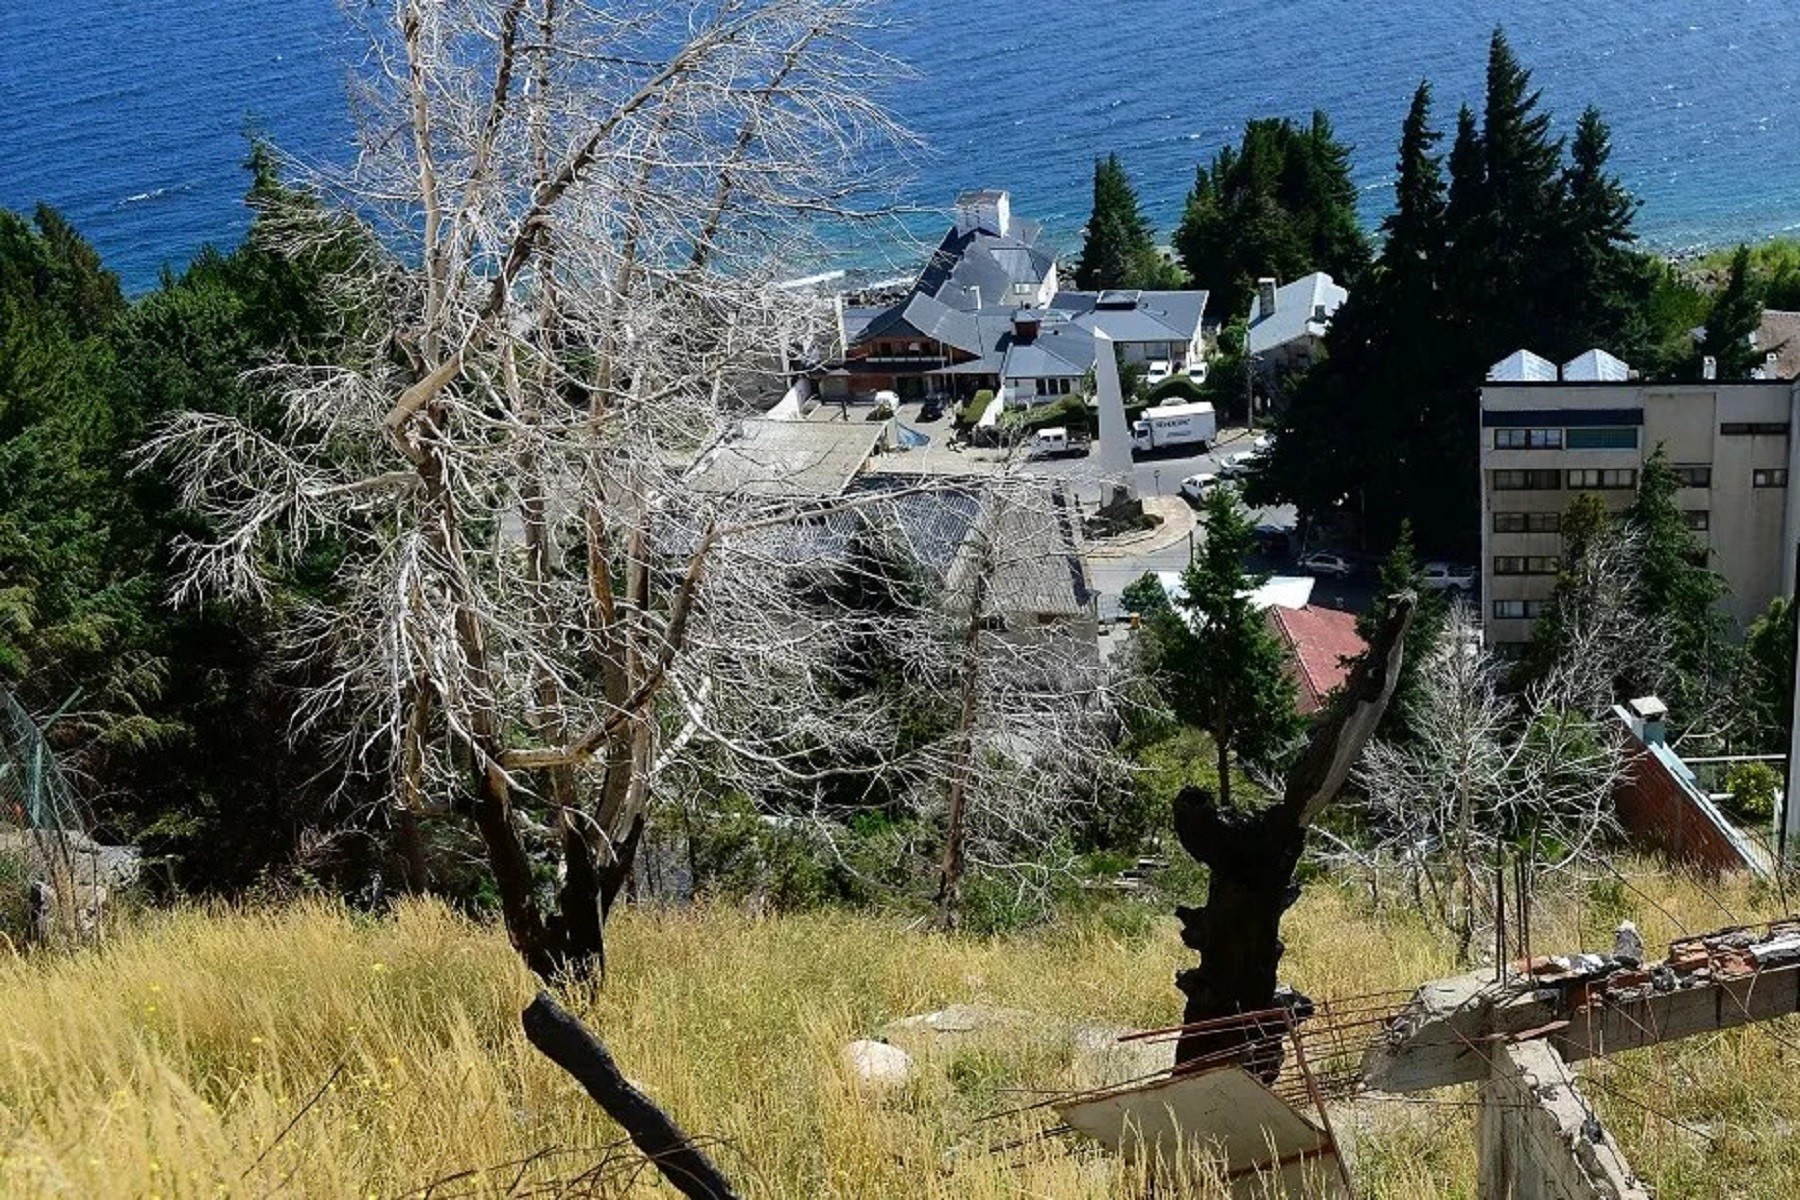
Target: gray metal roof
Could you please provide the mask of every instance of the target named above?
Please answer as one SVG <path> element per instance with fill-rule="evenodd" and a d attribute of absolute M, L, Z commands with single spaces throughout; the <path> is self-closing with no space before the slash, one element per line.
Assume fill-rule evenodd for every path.
<path fill-rule="evenodd" d="M 1050 308 L 1069 313 L 1076 322 L 1090 330 L 1099 330 L 1119 342 L 1192 341 L 1200 329 L 1209 297 L 1205 290 L 1135 292 L 1115 290 L 1105 292 L 1059 291 L 1050 302 Z"/>
<path fill-rule="evenodd" d="M 992 608 L 1011 617 L 1043 619 L 1085 616 L 1090 610 L 1092 592 L 1080 550 L 1080 541 L 1068 495 L 1060 484 L 1047 483 L 1036 502 L 1024 502 L 990 490 L 984 496 L 982 538 L 965 537 L 945 577 L 945 587 L 954 601 L 973 595 L 974 573 L 983 566 L 982 540 L 992 547 L 991 573 L 987 584 Z"/>
<path fill-rule="evenodd" d="M 1042 318 L 1037 335 L 1021 339 L 1009 324 L 999 346 L 1003 356 L 1002 375 L 1007 378 L 1027 378 L 1080 376 L 1093 366 L 1095 359 L 1095 341 L 1092 331 L 1052 311 L 1037 314 Z"/>
<path fill-rule="evenodd" d="M 980 355 L 983 351 L 982 337 L 973 313 L 949 306 L 928 295 L 914 293 L 870 320 L 863 328 L 858 341 L 879 337 L 917 336 L 942 342 L 972 354 Z"/>
<path fill-rule="evenodd" d="M 1271 314 L 1263 314 L 1260 296 L 1253 300 L 1248 327 L 1247 343 L 1250 354 L 1260 354 L 1307 336 L 1322 337 L 1331 317 L 1348 295 L 1347 290 L 1335 283 L 1330 275 L 1323 272 L 1314 272 L 1275 290 L 1275 311 Z M 1324 310 L 1325 322 L 1314 321 L 1314 314 L 1321 306 Z"/>
<path fill-rule="evenodd" d="M 689 480 L 697 490 L 724 495 L 778 496 L 798 498 L 839 496 L 871 455 L 886 426 L 881 421 L 829 422 L 756 418 L 745 421 L 706 450 L 689 471 Z"/>
<path fill-rule="evenodd" d="M 982 229 L 964 233 L 952 227 L 933 252 L 915 283 L 914 292 L 931 296 L 953 307 L 969 309 L 1008 301 L 1014 284 L 1037 284 L 1045 280 L 1056 263 L 1053 255 L 1035 245 L 1039 227 L 1031 221 L 1015 221 L 1012 234 L 1002 236 Z"/>

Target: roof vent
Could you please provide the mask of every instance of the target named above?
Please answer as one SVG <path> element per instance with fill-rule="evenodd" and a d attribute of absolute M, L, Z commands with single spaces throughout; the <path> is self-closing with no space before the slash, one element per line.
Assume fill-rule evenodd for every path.
<path fill-rule="evenodd" d="M 1492 366 L 1487 374 L 1488 382 L 1509 383 L 1534 383 L 1557 382 L 1558 370 L 1555 364 L 1525 349 L 1520 349 Z"/>
<path fill-rule="evenodd" d="M 1036 310 L 1028 308 L 1019 308 L 1013 315 L 1013 328 L 1015 340 L 1028 341 L 1035 339 L 1041 330 L 1042 314 Z"/>
<path fill-rule="evenodd" d="M 1141 298 L 1140 290 L 1124 289 L 1108 289 L 1100 292 L 1095 301 L 1095 308 L 1111 310 L 1131 310 L 1137 308 Z"/>

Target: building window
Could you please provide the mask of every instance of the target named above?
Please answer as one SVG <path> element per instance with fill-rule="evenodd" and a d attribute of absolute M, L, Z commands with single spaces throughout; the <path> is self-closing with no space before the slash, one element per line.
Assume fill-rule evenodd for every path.
<path fill-rule="evenodd" d="M 1637 449 L 1639 430 L 1634 427 L 1592 427 L 1588 428 L 1573 428 L 1567 431 L 1566 447 L 1571 450 L 1594 450 Z"/>
<path fill-rule="evenodd" d="M 1673 469 L 1682 487 L 1693 488 L 1710 488 L 1712 469 L 1710 465 L 1676 465 Z"/>
<path fill-rule="evenodd" d="M 1710 527 L 1710 510 L 1684 510 L 1683 515 L 1687 528 L 1693 531 L 1707 531 Z"/>
<path fill-rule="evenodd" d="M 1720 435 L 1725 436 L 1786 436 L 1789 432 L 1789 424 L 1785 422 L 1727 422 L 1720 425 Z"/>
<path fill-rule="evenodd" d="M 1496 470 L 1492 472 L 1493 490 L 1555 490 L 1561 487 L 1561 474 L 1553 469 L 1546 470 L 1535 469 L 1531 470 Z"/>
<path fill-rule="evenodd" d="M 1495 600 L 1492 606 L 1493 616 L 1497 619 L 1534 619 L 1542 615 L 1544 601 L 1538 600 Z"/>
<path fill-rule="evenodd" d="M 1787 486 L 1787 469 L 1755 469 L 1753 473 L 1753 488 L 1778 488 Z"/>
<path fill-rule="evenodd" d="M 1495 575 L 1555 575 L 1559 568 L 1559 560 L 1553 556 L 1496 556 L 1493 561 L 1493 571 Z"/>
<path fill-rule="evenodd" d="M 1494 430 L 1494 449 L 1557 449 L 1562 447 L 1564 431 L 1559 428 L 1502 428 Z"/>
<path fill-rule="evenodd" d="M 1573 489 L 1624 489 L 1636 487 L 1636 469 L 1573 469 L 1568 471 L 1568 488 Z"/>
<path fill-rule="evenodd" d="M 1074 380 L 1064 377 L 1047 378 L 1041 377 L 1036 380 L 1036 394 L 1042 396 L 1055 396 L 1072 394 Z"/>
<path fill-rule="evenodd" d="M 1497 533 L 1557 533 L 1560 528 L 1560 514 L 1555 512 L 1534 513 L 1514 512 L 1494 512 L 1493 517 L 1493 530 Z"/>

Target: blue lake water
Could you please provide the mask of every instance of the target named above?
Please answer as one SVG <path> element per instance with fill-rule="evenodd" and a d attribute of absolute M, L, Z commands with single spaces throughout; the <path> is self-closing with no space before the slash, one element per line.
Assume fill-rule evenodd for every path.
<path fill-rule="evenodd" d="M 1353 5 L 1340 0 L 1130 0 L 974 5 L 956 0 L 893 0 L 880 46 L 912 64 L 917 76 L 890 89 L 889 105 L 929 143 L 900 186 L 906 202 L 942 206 L 968 185 L 1010 188 L 1016 211 L 1039 218 L 1067 246 L 1085 218 L 1093 155 L 1118 150 L 1163 233 L 1175 219 L 1194 169 L 1253 116 L 1329 111 L 1341 135 L 1356 145 L 1356 172 L 1371 220 L 1385 207 L 1399 122 L 1419 78 L 1434 80 L 1445 128 L 1464 99 L 1478 105 L 1488 33 L 1500 19 L 1566 130 L 1584 104 L 1597 103 L 1614 127 L 1616 167 L 1644 203 L 1638 225 L 1647 242 L 1665 249 L 1718 243 L 1800 229 L 1800 21 L 1791 1 L 1519 0 L 1501 6 L 1422 0 Z M 344 82 L 360 50 L 334 0 L 91 0 L 80 7 L 50 0 L 2 0 L 0 25 L 0 205 L 20 209 L 45 199 L 72 217 L 134 291 L 153 285 L 163 263 L 181 264 L 205 242 L 233 243 L 246 226 L 243 132 L 251 121 L 291 155 L 324 162 L 350 153 Z"/>

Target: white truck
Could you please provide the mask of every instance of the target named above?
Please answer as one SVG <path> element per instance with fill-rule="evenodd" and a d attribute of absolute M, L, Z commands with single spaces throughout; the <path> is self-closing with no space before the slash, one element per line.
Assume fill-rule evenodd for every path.
<path fill-rule="evenodd" d="M 1028 457 L 1035 459 L 1057 458 L 1086 455 L 1089 451 L 1089 438 L 1083 434 L 1073 434 L 1065 427 L 1051 427 L 1037 431 L 1029 444 Z"/>
<path fill-rule="evenodd" d="M 1217 431 L 1216 415 L 1212 404 L 1205 402 L 1156 405 L 1144 410 L 1140 418 L 1132 424 L 1132 446 L 1134 450 L 1145 451 L 1187 445 L 1203 450 L 1215 438 Z"/>

